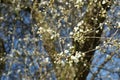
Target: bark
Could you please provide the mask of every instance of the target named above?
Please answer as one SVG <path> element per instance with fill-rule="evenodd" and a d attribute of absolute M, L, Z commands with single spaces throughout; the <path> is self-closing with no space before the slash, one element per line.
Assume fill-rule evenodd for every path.
<path fill-rule="evenodd" d="M 84 52 L 89 51 L 87 54 L 86 53 L 85 60 L 89 61 L 87 62 L 88 66 L 85 66 L 83 65 L 84 63 L 79 62 L 77 66 L 78 71 L 76 71 L 76 75 L 74 79 L 77 80 L 86 80 L 87 74 L 88 76 L 90 66 L 89 66 L 91 62 L 92 61 L 90 61 L 93 56 L 94 52 L 95 51 L 91 51 L 89 50 L 95 49 L 95 47 L 99 44 L 100 40 L 100 38 L 94 38 L 97 37 L 101 37 L 102 31 L 103 30 L 99 28 L 100 23 L 103 23 L 105 21 L 106 17 L 107 10 L 111 9 L 110 8 L 110 6 L 112 2 L 112 0 L 111 0 L 107 2 L 103 5 L 102 2 L 104 0 L 99 0 L 96 2 L 93 1 L 95 0 L 89 0 L 89 2 L 87 10 L 88 10 L 85 15 L 83 19 L 84 20 L 84 24 L 83 25 L 85 29 L 90 29 L 94 30 L 95 31 L 85 34 L 85 38 L 86 36 L 90 38 L 86 38 L 84 41 L 84 44 L 80 44 L 82 43 L 76 41 L 75 43 L 74 41 L 75 46 L 77 51 L 81 51 Z M 97 30 L 99 30 L 99 32 L 98 33 L 94 32 Z M 93 38 L 90 37 L 95 37 Z M 108 7 L 109 5 L 109 9 Z M 81 49 L 80 47 L 81 45 Z"/>
<path fill-rule="evenodd" d="M 5 60 L 4 62 L 5 52 L 4 43 L 2 39 L 0 39 L 0 74 L 2 74 L 3 69 L 4 71 L 5 65 Z"/>

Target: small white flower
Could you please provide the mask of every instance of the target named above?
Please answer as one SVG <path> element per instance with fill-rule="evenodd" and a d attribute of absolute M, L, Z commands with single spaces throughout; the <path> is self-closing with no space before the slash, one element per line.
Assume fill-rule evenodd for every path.
<path fill-rule="evenodd" d="M 82 60 L 83 60 L 83 57 L 79 58 Z"/>
<path fill-rule="evenodd" d="M 61 35 L 58 33 L 57 32 L 56 37 L 59 37 Z"/>
<path fill-rule="evenodd" d="M 96 49 L 99 49 L 100 47 L 101 46 L 96 46 Z"/>
<path fill-rule="evenodd" d="M 82 56 L 81 53 L 82 52 L 76 52 L 76 53 L 75 57 L 78 58 L 80 58 Z"/>
<path fill-rule="evenodd" d="M 84 32 L 83 29 L 80 29 L 80 32 Z"/>
<path fill-rule="evenodd" d="M 73 35 L 73 32 L 70 32 L 70 35 Z"/>
<path fill-rule="evenodd" d="M 110 58 L 111 56 L 107 54 L 106 57 L 106 58 Z"/>
<path fill-rule="evenodd" d="M 29 39 L 27 38 L 23 38 L 24 41 L 27 41 Z"/>
<path fill-rule="evenodd" d="M 4 58 L 0 58 L 0 61 L 4 60 L 2 59 Z"/>
<path fill-rule="evenodd" d="M 67 5 L 70 3 L 66 2 L 66 6 Z"/>
<path fill-rule="evenodd" d="M 64 50 L 65 53 L 69 53 L 69 50 Z"/>
<path fill-rule="evenodd" d="M 120 45 L 120 41 L 118 44 Z"/>
<path fill-rule="evenodd" d="M 74 27 L 75 33 L 79 28 L 78 27 Z"/>
<path fill-rule="evenodd" d="M 62 53 L 61 51 L 59 55 L 63 55 L 63 51 Z"/>
<path fill-rule="evenodd" d="M 30 63 L 29 66 L 32 66 L 33 64 L 34 63 Z"/>
<path fill-rule="evenodd" d="M 100 30 L 96 30 L 96 33 L 100 32 L 98 31 Z"/>
<path fill-rule="evenodd" d="M 77 57 L 73 56 L 71 56 L 71 60 L 72 60 L 76 63 L 80 62 L 79 61 Z"/>
<path fill-rule="evenodd" d="M 53 34 L 50 38 L 50 39 L 54 39 L 55 36 Z"/>
<path fill-rule="evenodd" d="M 68 42 L 67 46 L 69 47 L 70 45 Z"/>
<path fill-rule="evenodd" d="M 86 66 L 85 62 L 84 65 L 85 66 Z"/>
<path fill-rule="evenodd" d="M 76 0 L 76 3 L 78 3 L 82 2 L 82 0 Z"/>
<path fill-rule="evenodd" d="M 20 73 L 21 70 L 19 69 L 18 68 L 17 73 Z"/>
<path fill-rule="evenodd" d="M 13 54 L 8 55 L 11 57 L 13 57 Z"/>
<path fill-rule="evenodd" d="M 75 59 L 74 62 L 77 63 L 79 62 L 79 59 Z"/>
<path fill-rule="evenodd" d="M 13 71 L 9 71 L 7 75 L 10 75 L 12 72 Z"/>
<path fill-rule="evenodd" d="M 103 4 L 107 3 L 104 1 L 106 0 L 103 0 L 102 3 Z"/>
<path fill-rule="evenodd" d="M 45 62 L 49 62 L 49 58 L 47 58 L 49 57 L 45 58 Z"/>
<path fill-rule="evenodd" d="M 48 34 L 49 33 L 52 33 L 52 30 L 51 29 L 47 29 Z"/>
<path fill-rule="evenodd" d="M 72 66 L 73 61 L 69 61 L 70 66 Z"/>
<path fill-rule="evenodd" d="M 84 21 L 83 20 L 80 22 L 78 22 L 77 26 L 81 26 L 82 25 Z"/>
<path fill-rule="evenodd" d="M 0 16 L 0 20 L 3 20 L 5 18 L 1 17 Z"/>
<path fill-rule="evenodd" d="M 100 26 L 101 31 L 103 28 L 103 26 Z"/>
<path fill-rule="evenodd" d="M 84 58 L 85 54 L 86 53 L 81 53 Z"/>
<path fill-rule="evenodd" d="M 75 56 L 71 56 L 72 61 L 73 60 L 77 58 Z"/>
<path fill-rule="evenodd" d="M 43 30 L 42 26 L 41 28 L 40 26 L 38 30 Z"/>
<path fill-rule="evenodd" d="M 70 46 L 70 49 L 74 49 L 75 47 L 74 46 Z"/>
<path fill-rule="evenodd" d="M 97 2 L 97 0 L 94 1 Z"/>

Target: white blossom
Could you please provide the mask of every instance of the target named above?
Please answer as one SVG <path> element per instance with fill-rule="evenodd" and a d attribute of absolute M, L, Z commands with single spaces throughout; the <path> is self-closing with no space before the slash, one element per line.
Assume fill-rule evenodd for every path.
<path fill-rule="evenodd" d="M 84 66 L 86 66 L 86 63 L 84 63 Z"/>
<path fill-rule="evenodd" d="M 69 50 L 64 50 L 65 53 L 69 53 Z"/>
<path fill-rule="evenodd" d="M 78 3 L 82 2 L 82 0 L 76 0 L 76 3 Z"/>
<path fill-rule="evenodd" d="M 81 53 L 82 52 L 76 52 L 75 56 L 76 58 L 80 58 L 82 56 Z"/>
<path fill-rule="evenodd" d="M 99 49 L 100 47 L 101 46 L 96 46 L 96 49 Z"/>
<path fill-rule="evenodd" d="M 79 30 L 79 27 L 74 27 L 75 32 Z"/>
<path fill-rule="evenodd" d="M 102 4 L 105 4 L 107 2 L 104 0 L 102 2 Z"/>
<path fill-rule="evenodd" d="M 84 58 L 85 54 L 86 53 L 81 53 Z"/>
<path fill-rule="evenodd" d="M 84 21 L 83 20 L 80 22 L 78 22 L 77 26 L 81 26 L 82 25 Z"/>
<path fill-rule="evenodd" d="M 72 60 L 76 63 L 80 62 L 78 61 L 80 60 L 76 57 L 75 56 L 71 56 L 71 60 Z"/>
<path fill-rule="evenodd" d="M 70 32 L 70 35 L 73 35 L 73 32 Z"/>
<path fill-rule="evenodd" d="M 110 58 L 112 56 L 108 54 L 107 53 L 106 58 Z"/>
<path fill-rule="evenodd" d="M 68 48 L 70 45 L 71 44 L 67 44 Z"/>
<path fill-rule="evenodd" d="M 80 32 L 84 32 L 83 29 L 80 29 Z"/>
<path fill-rule="evenodd" d="M 45 62 L 49 62 L 49 58 L 47 58 L 49 57 L 45 58 Z"/>

